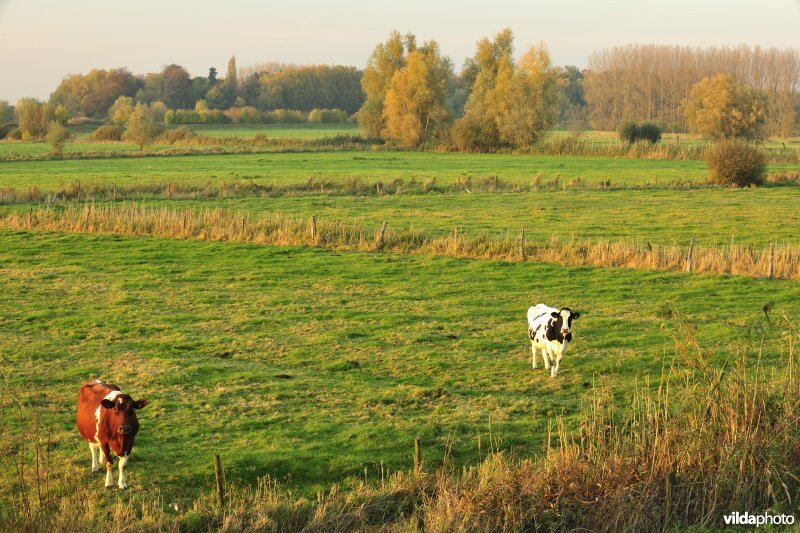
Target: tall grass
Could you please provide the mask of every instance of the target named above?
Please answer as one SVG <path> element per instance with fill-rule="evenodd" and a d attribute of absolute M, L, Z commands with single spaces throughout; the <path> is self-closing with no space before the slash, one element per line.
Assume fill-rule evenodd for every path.
<path fill-rule="evenodd" d="M 43 193 L 37 184 L 24 189 L 0 186 L 0 205 L 39 202 L 51 203 L 67 201 L 166 199 L 200 199 L 266 197 L 329 196 L 376 196 L 417 194 L 495 193 L 529 193 L 545 191 L 689 190 L 719 187 L 705 182 L 677 180 L 669 181 L 648 180 L 637 183 L 614 183 L 610 180 L 587 180 L 579 177 L 564 179 L 558 175 L 547 179 L 538 174 L 528 184 L 505 180 L 497 176 L 473 177 L 459 176 L 451 183 L 438 183 L 436 178 L 403 180 L 399 178 L 387 181 L 379 180 L 372 181 L 356 177 L 340 179 L 308 178 L 305 182 L 287 183 L 256 181 L 252 179 L 213 181 L 202 183 L 167 181 L 119 186 L 112 182 L 75 182 L 60 185 L 53 193 Z M 767 183 L 772 186 L 800 186 L 800 174 L 784 172 L 769 176 Z"/>
<path fill-rule="evenodd" d="M 32 431 L 23 435 L 2 435 L 4 466 L 12 465 L 17 489 L 6 512 L 0 513 L 0 528 L 11 531 L 67 530 L 158 531 L 516 531 L 544 530 L 657 531 L 692 526 L 710 529 L 723 528 L 723 515 L 734 512 L 799 514 L 800 487 L 800 388 L 797 346 L 800 333 L 788 317 L 768 317 L 766 322 L 751 325 L 762 334 L 732 350 L 716 365 L 709 349 L 702 348 L 689 325 L 675 319 L 675 355 L 665 363 L 658 383 L 642 382 L 621 401 L 612 399 L 612 391 L 596 386 L 587 397 L 577 430 L 569 432 L 560 418 L 554 419 L 544 450 L 534 457 L 517 457 L 490 447 L 487 457 L 474 466 L 455 469 L 447 459 L 439 466 L 423 464 L 417 471 L 373 472 L 351 491 L 340 491 L 336 485 L 313 500 L 298 498 L 268 477 L 251 487 L 228 487 L 222 505 L 211 491 L 184 509 L 162 497 L 121 495 L 114 498 L 98 498 L 74 463 L 53 465 L 29 450 L 44 450 L 47 436 L 31 422 Z M 773 366 L 763 364 L 760 348 L 766 340 L 779 343 L 781 356 Z"/>
<path fill-rule="evenodd" d="M 0 228 L 95 233 L 110 233 L 185 239 L 247 242 L 268 245 L 306 245 L 353 250 L 374 250 L 379 248 L 389 252 L 427 254 L 484 259 L 517 260 L 521 258 L 519 236 L 509 232 L 497 235 L 459 233 L 456 229 L 446 236 L 411 228 L 396 230 L 390 227 L 379 242 L 379 229 L 321 219 L 316 222 L 316 235 L 312 236 L 309 221 L 268 213 L 258 215 L 221 209 L 181 210 L 166 208 L 151 208 L 134 204 L 102 206 L 87 203 L 81 206 L 73 204 L 63 208 L 44 207 L 0 215 Z M 686 267 L 687 247 L 678 244 L 660 245 L 643 242 L 563 239 L 558 236 L 528 235 L 524 251 L 525 259 L 571 265 L 680 271 Z M 770 247 L 758 248 L 732 243 L 728 246 L 694 246 L 691 264 L 693 272 L 742 275 L 763 278 L 769 271 Z M 780 279 L 800 279 L 800 248 L 793 244 L 778 243 L 774 246 L 773 277 Z"/>

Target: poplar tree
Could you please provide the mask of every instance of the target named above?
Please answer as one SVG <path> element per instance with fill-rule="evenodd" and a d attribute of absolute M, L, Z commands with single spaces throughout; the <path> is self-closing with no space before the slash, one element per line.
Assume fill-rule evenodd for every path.
<path fill-rule="evenodd" d="M 385 121 L 385 136 L 403 145 L 410 146 L 418 146 L 431 138 L 439 127 L 447 121 L 449 113 L 445 105 L 447 97 L 448 82 L 453 73 L 452 65 L 449 59 L 441 55 L 438 44 L 434 41 L 428 41 L 420 48 L 408 53 L 404 67 L 394 72 L 385 96 L 383 114 Z"/>
<path fill-rule="evenodd" d="M 369 59 L 361 80 L 361 85 L 365 96 L 365 100 L 358 112 L 358 121 L 361 128 L 368 136 L 379 137 L 383 135 L 387 125 L 384 114 L 384 101 L 394 73 L 405 65 L 405 55 L 416 50 L 416 39 L 414 35 L 408 33 L 404 38 L 396 31 L 391 33 L 386 42 L 378 44 L 373 51 Z"/>

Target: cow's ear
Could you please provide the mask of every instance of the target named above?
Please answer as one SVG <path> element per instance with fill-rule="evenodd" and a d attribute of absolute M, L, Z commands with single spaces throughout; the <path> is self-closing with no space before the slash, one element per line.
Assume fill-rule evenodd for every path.
<path fill-rule="evenodd" d="M 559 313 L 554 311 L 555 312 L 551 312 L 551 316 L 554 318 L 558 318 L 560 315 Z"/>
<path fill-rule="evenodd" d="M 101 401 L 101 405 L 107 409 L 111 409 L 115 407 L 115 403 L 112 400 L 104 399 L 102 400 Z"/>
<path fill-rule="evenodd" d="M 572 312 L 571 314 L 571 318 L 574 320 L 578 319 L 580 317 L 580 313 L 578 312 Z"/>
<path fill-rule="evenodd" d="M 133 407 L 136 409 L 141 409 L 145 407 L 148 403 L 146 399 L 140 399 L 135 402 L 134 401 Z"/>

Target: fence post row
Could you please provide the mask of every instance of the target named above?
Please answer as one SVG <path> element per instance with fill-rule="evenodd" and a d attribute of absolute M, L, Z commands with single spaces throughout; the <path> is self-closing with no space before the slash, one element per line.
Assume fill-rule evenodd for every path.
<path fill-rule="evenodd" d="M 524 261 L 526 256 L 525 255 L 525 231 L 524 226 L 522 229 L 521 227 L 520 238 L 520 259 Z"/>
<path fill-rule="evenodd" d="M 316 243 L 317 237 L 316 216 L 311 216 L 310 223 L 311 240 Z"/>

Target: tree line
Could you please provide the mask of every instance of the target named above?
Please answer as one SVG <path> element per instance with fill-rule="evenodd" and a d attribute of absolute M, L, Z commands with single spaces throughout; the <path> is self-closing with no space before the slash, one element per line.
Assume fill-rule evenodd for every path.
<path fill-rule="evenodd" d="M 698 48 L 682 46 L 648 45 L 628 45 L 595 52 L 589 59 L 583 82 L 589 123 L 592 127 L 600 129 L 614 129 L 624 120 L 653 122 L 670 131 L 691 131 L 690 116 L 686 114 L 688 100 L 695 85 L 708 78 L 727 73 L 736 84 L 746 86 L 763 96 L 766 134 L 787 137 L 795 131 L 800 110 L 800 51 L 793 49 L 764 48 L 747 46 Z"/>
<path fill-rule="evenodd" d="M 136 103 L 152 104 L 159 101 L 170 109 L 193 109 L 200 100 L 209 109 L 223 110 L 228 108 L 249 106 L 262 111 L 285 109 L 309 112 L 316 108 L 337 108 L 351 114 L 358 109 L 363 98 L 360 86 L 361 72 L 354 67 L 320 65 L 295 67 L 289 66 L 277 71 L 252 71 L 241 80 L 238 76 L 235 57 L 230 58 L 224 79 L 219 77 L 216 68 L 211 67 L 207 76 L 191 77 L 185 68 L 176 64 L 167 65 L 159 72 L 136 76 L 124 68 L 107 70 L 95 69 L 86 74 L 70 75 L 63 80 L 50 97 L 50 103 L 65 106 L 72 116 L 81 115 L 93 118 L 104 118 L 113 104 L 122 96 L 130 98 Z"/>
<path fill-rule="evenodd" d="M 470 150 L 526 147 L 536 143 L 544 130 L 557 124 L 579 131 L 587 127 L 607 130 L 630 129 L 629 124 L 644 123 L 645 129 L 698 132 L 713 138 L 743 137 L 755 140 L 769 135 L 790 136 L 796 131 L 800 108 L 800 51 L 746 46 L 701 48 L 653 45 L 632 45 L 594 52 L 586 69 L 553 66 L 545 44 L 531 47 L 516 61 L 511 30 L 507 29 L 477 42 L 475 54 L 457 71 L 434 39 L 418 45 L 415 35 L 394 33 L 374 48 L 363 71 L 347 66 L 299 66 L 273 62 L 237 69 L 235 57 L 230 57 L 224 77 L 212 66 L 206 76 L 191 77 L 184 67 L 171 63 L 155 74 L 135 75 L 124 68 L 94 71 L 65 77 L 45 104 L 24 98 L 14 107 L 0 100 L 0 123 L 11 123 L 21 118 L 33 126 L 18 136 L 40 139 L 50 122 L 64 123 L 67 116 L 109 120 L 121 127 L 138 103 L 146 106 L 154 120 L 168 125 L 193 123 L 338 122 L 355 117 L 366 135 L 406 146 L 445 145 Z M 657 141 L 660 135 L 640 137 Z"/>

